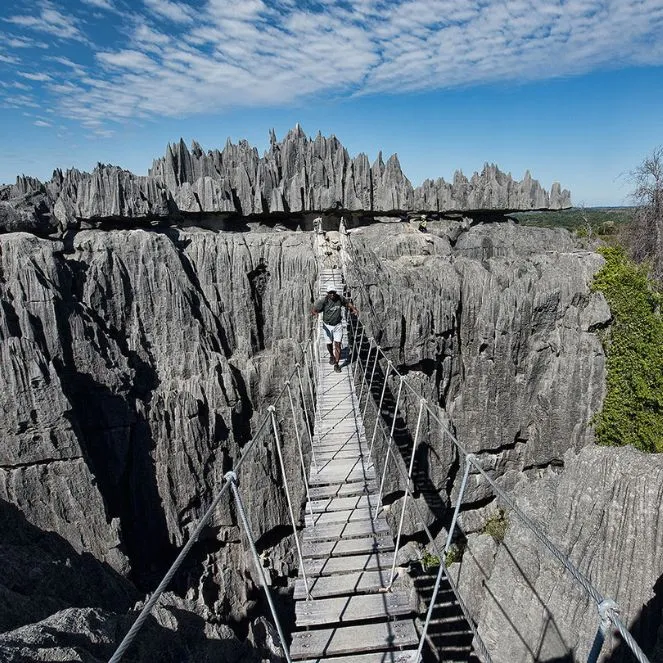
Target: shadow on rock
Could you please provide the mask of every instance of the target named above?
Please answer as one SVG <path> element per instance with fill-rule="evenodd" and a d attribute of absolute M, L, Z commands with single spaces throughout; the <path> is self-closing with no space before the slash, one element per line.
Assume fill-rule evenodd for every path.
<path fill-rule="evenodd" d="M 0 631 L 7 631 L 29 623 L 38 621 L 57 611 L 74 606 L 79 607 L 97 606 L 104 609 L 121 612 L 128 610 L 139 596 L 130 583 L 115 571 L 89 554 L 80 554 L 64 539 L 56 533 L 41 530 L 28 522 L 22 512 L 12 504 L 0 499 L 0 594 Z"/>

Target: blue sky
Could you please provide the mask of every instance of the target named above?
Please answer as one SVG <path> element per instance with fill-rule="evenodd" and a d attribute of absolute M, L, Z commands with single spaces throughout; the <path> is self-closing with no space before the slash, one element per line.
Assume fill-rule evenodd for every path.
<path fill-rule="evenodd" d="M 469 175 L 491 161 L 520 179 L 527 169 L 547 188 L 556 180 L 572 192 L 574 204 L 613 205 L 628 203 L 628 172 L 663 141 L 663 0 L 239 0 L 134 0 L 4 0 L 0 34 L 0 182 L 11 182 L 19 172 L 47 179 L 55 167 L 91 170 L 97 162 L 114 163 L 142 175 L 170 141 L 196 139 L 208 150 L 245 137 L 262 152 L 267 146 L 270 127 L 281 137 L 298 122 L 308 134 L 335 134 L 352 154 L 398 153 L 404 172 L 416 186 L 427 176 L 451 179 L 456 168 Z"/>

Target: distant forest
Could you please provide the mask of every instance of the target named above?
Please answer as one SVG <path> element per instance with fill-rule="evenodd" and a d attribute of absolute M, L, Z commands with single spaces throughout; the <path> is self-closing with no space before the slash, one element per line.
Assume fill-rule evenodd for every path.
<path fill-rule="evenodd" d="M 612 235 L 617 233 L 620 229 L 633 221 L 636 211 L 636 207 L 593 207 L 589 208 L 575 207 L 568 209 L 555 211 L 551 210 L 513 213 L 509 216 L 524 225 L 547 227 L 563 227 L 583 237 Z"/>

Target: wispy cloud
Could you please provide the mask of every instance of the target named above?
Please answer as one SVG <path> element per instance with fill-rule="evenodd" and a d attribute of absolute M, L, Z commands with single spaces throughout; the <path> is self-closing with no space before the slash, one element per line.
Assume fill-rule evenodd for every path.
<path fill-rule="evenodd" d="M 21 72 L 23 71 L 19 72 L 18 71 L 18 75 L 26 79 L 37 82 L 43 82 L 50 81 L 51 77 L 47 74 L 43 73 Z"/>
<path fill-rule="evenodd" d="M 7 64 L 17 64 L 21 61 L 18 57 L 7 55 L 0 53 L 0 62 Z"/>
<path fill-rule="evenodd" d="M 25 94 L 18 95 L 9 95 L 4 97 L 3 102 L 3 106 L 9 108 L 39 108 L 39 105 L 32 96 Z"/>
<path fill-rule="evenodd" d="M 84 37 L 78 26 L 75 18 L 71 16 L 63 14 L 56 9 L 50 2 L 44 1 L 40 6 L 39 10 L 34 14 L 21 14 L 2 19 L 6 22 L 20 27 L 33 29 L 61 39 L 74 40 L 84 40 Z"/>
<path fill-rule="evenodd" d="M 74 13 L 63 15 L 49 2 L 41 2 L 34 13 L 11 15 L 4 20 L 24 31 L 45 32 L 89 49 L 87 59 L 59 53 L 48 61 L 38 80 L 47 83 L 61 116 L 77 120 L 95 133 L 111 130 L 109 123 L 147 117 L 181 116 L 239 106 L 282 105 L 315 95 L 358 95 L 384 92 L 397 93 L 499 82 L 521 82 L 577 74 L 600 68 L 663 64 L 663 0 L 459 0 L 327 0 L 304 4 L 290 0 L 244 0 L 232 4 L 226 0 L 208 0 L 196 7 L 182 0 L 143 0 L 126 13 L 109 13 L 119 38 L 94 47 L 82 30 L 90 26 Z M 101 9 L 116 10 L 119 0 L 79 0 Z M 25 47 L 26 34 L 9 35 L 15 49 Z"/>
<path fill-rule="evenodd" d="M 146 7 L 155 14 L 162 18 L 170 20 L 176 23 L 193 23 L 194 15 L 192 8 L 184 3 L 176 2 L 172 0 L 144 0 Z"/>
<path fill-rule="evenodd" d="M 7 48 L 14 49 L 37 48 L 48 49 L 48 45 L 41 42 L 35 42 L 34 40 L 21 37 L 9 37 L 4 43 Z"/>
<path fill-rule="evenodd" d="M 110 0 L 82 0 L 83 4 L 85 4 L 95 8 L 107 10 L 111 11 L 115 11 L 117 9 L 113 5 Z"/>
<path fill-rule="evenodd" d="M 52 124 L 44 120 L 39 119 L 33 122 L 34 126 L 41 127 L 52 127 Z"/>

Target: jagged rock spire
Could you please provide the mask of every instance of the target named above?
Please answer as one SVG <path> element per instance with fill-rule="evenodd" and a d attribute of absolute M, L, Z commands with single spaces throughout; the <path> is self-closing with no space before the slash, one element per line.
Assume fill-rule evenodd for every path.
<path fill-rule="evenodd" d="M 21 176 L 4 196 L 25 206 L 25 197 L 39 197 L 38 206 L 23 212 L 31 219 L 45 219 L 53 215 L 65 226 L 75 219 L 98 218 L 168 217 L 179 212 L 233 212 L 245 215 L 260 213 L 317 211 L 335 207 L 376 212 L 385 211 L 444 211 L 448 210 L 561 208 L 571 206 L 570 194 L 556 183 L 548 194 L 527 170 L 520 183 L 489 162 L 469 179 L 458 170 L 449 184 L 442 178 L 427 180 L 415 189 L 403 172 L 397 155 L 391 155 L 385 163 L 381 150 L 371 166 L 365 153 L 352 158 L 336 136 L 308 138 L 299 123 L 279 143 L 273 128 L 269 133 L 270 146 L 263 156 L 244 139 L 236 145 L 228 138 L 223 149 L 205 152 L 199 142 L 193 141 L 189 150 L 183 138 L 167 145 L 164 157 L 154 160 L 147 177 L 140 177 L 114 166 L 98 164 L 93 173 L 82 173 L 75 169 L 54 172 L 52 179 L 44 185 L 34 178 Z"/>

